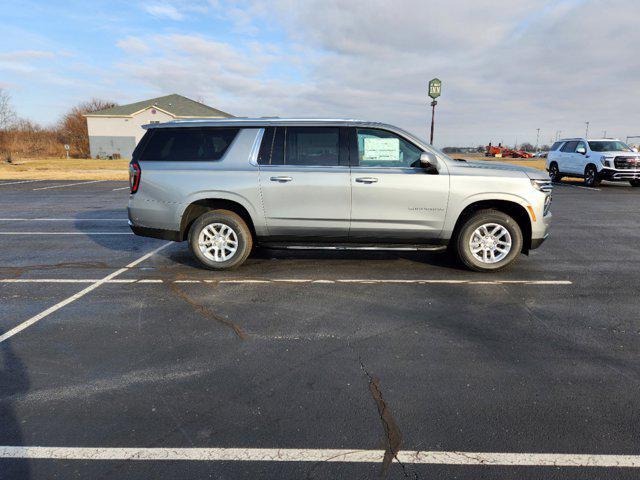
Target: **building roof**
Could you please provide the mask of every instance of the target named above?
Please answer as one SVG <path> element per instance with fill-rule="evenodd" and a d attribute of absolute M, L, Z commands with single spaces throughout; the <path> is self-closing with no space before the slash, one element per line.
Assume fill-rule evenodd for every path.
<path fill-rule="evenodd" d="M 221 117 L 225 118 L 232 117 L 232 115 L 177 94 L 170 94 L 172 95 L 163 96 L 130 104 L 117 106 L 90 113 L 84 116 L 94 117 L 92 116 L 100 117 L 104 116 L 127 117 L 152 107 L 178 117 L 186 118 L 193 117 Z"/>

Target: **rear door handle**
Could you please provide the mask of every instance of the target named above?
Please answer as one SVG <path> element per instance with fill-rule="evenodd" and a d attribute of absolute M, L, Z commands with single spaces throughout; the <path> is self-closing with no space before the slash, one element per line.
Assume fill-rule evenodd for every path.
<path fill-rule="evenodd" d="M 272 176 L 271 178 L 270 176 L 270 181 L 276 182 L 283 183 L 289 182 L 293 180 L 292 177 L 286 176 Z"/>
<path fill-rule="evenodd" d="M 374 177 L 359 177 L 355 179 L 356 182 L 361 183 L 369 184 L 378 182 L 378 179 Z"/>

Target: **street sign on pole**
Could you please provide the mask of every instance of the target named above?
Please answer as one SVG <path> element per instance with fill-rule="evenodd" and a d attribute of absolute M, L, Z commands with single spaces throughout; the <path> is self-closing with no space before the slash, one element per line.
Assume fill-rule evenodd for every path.
<path fill-rule="evenodd" d="M 430 134 L 430 144 L 433 144 L 434 133 L 435 115 L 435 107 L 437 104 L 436 98 L 438 98 L 441 94 L 441 82 L 437 77 L 429 81 L 428 88 L 428 95 L 432 100 L 431 104 L 432 110 L 432 114 Z"/>
<path fill-rule="evenodd" d="M 429 97 L 430 97 L 435 100 L 435 99 L 441 95 L 441 82 L 438 78 L 434 78 L 429 82 L 428 86 L 429 88 L 428 92 Z"/>

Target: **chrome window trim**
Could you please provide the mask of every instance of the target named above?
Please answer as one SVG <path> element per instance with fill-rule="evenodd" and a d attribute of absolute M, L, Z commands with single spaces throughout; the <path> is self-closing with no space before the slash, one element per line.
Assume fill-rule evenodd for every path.
<path fill-rule="evenodd" d="M 258 167 L 258 157 L 261 145 L 265 130 L 265 128 L 260 128 L 257 133 L 251 150 L 249 162 L 252 165 Z"/>

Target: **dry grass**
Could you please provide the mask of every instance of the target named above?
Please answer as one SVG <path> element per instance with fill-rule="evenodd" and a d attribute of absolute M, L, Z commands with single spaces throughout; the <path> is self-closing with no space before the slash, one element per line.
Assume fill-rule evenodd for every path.
<path fill-rule="evenodd" d="M 113 160 L 50 158 L 20 158 L 12 161 L 12 163 L 0 162 L 0 180 L 6 180 L 19 179 L 54 180 L 128 180 L 128 160 Z"/>
<path fill-rule="evenodd" d="M 485 157 L 484 154 L 448 154 L 453 158 L 461 158 L 469 160 L 481 160 L 494 161 L 535 168 L 542 170 L 545 170 L 545 158 L 518 159 L 510 158 L 505 158 Z"/>

